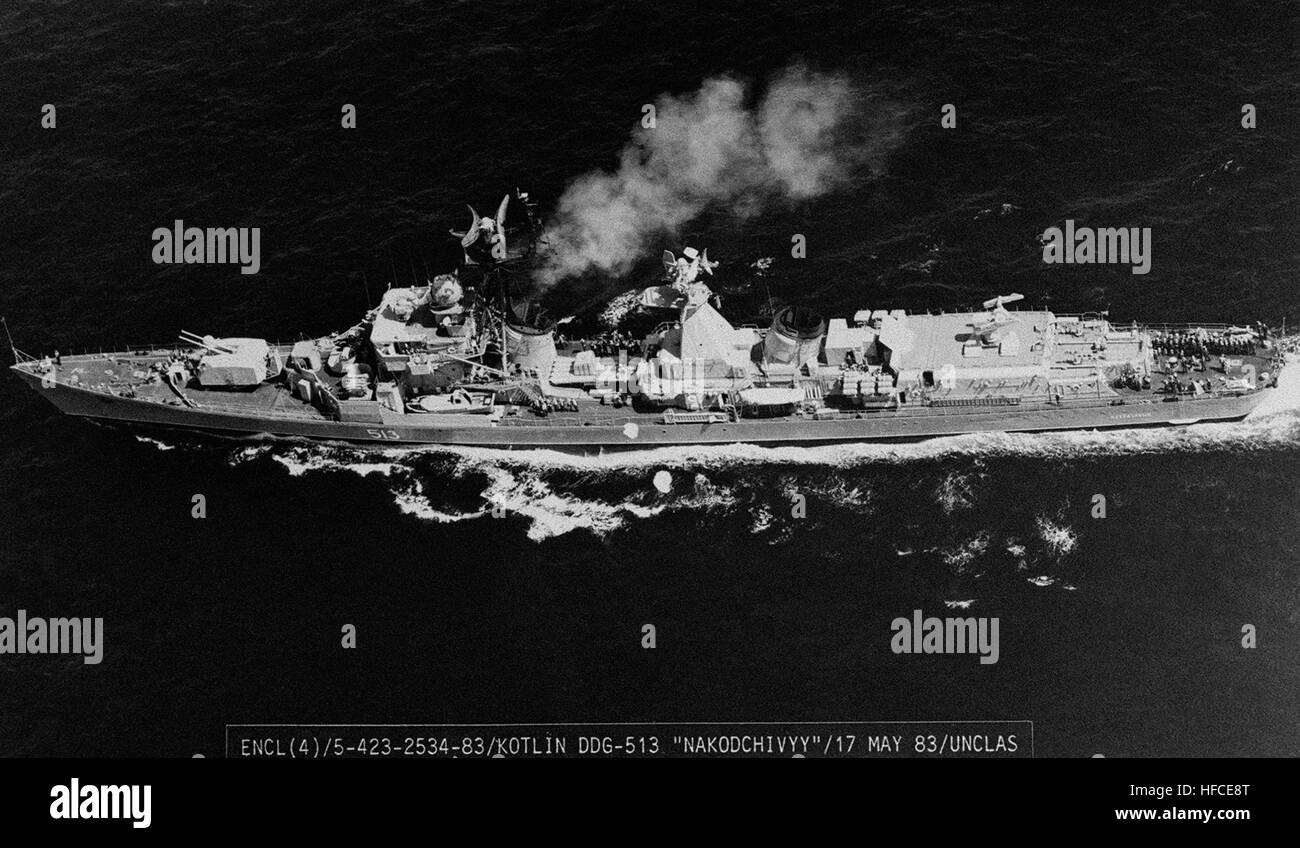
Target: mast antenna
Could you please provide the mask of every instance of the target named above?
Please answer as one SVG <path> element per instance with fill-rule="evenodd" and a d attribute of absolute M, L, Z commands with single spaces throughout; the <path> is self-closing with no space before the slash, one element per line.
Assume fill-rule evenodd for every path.
<path fill-rule="evenodd" d="M 7 339 L 10 345 L 12 353 L 16 364 L 19 360 L 18 353 L 8 326 L 7 321 L 4 317 L 0 316 L 0 325 L 2 325 Z"/>
<path fill-rule="evenodd" d="M 495 268 L 491 270 L 496 273 L 501 305 L 500 319 L 501 325 L 501 370 L 509 379 L 508 354 L 507 312 L 510 308 L 509 300 L 506 288 L 506 281 L 502 279 L 500 269 Z"/>

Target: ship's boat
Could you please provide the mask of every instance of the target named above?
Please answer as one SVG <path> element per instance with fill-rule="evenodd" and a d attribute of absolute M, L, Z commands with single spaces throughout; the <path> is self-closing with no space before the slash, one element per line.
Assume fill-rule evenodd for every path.
<path fill-rule="evenodd" d="M 467 392 L 461 388 L 450 393 L 424 395 L 406 404 L 407 410 L 423 413 L 446 414 L 488 414 L 493 410 L 492 396 Z"/>

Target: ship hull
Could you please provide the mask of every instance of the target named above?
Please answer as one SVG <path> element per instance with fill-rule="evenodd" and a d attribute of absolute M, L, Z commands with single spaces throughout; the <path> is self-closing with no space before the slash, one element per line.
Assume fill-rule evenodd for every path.
<path fill-rule="evenodd" d="M 772 446 L 867 442 L 912 442 L 941 437 L 984 432 L 1042 432 L 1180 426 L 1202 422 L 1241 420 L 1259 405 L 1271 389 L 1235 395 L 1109 405 L 1104 403 L 1045 404 L 979 412 L 923 409 L 876 411 L 826 420 L 796 419 L 747 419 L 708 423 L 663 423 L 659 416 L 610 410 L 597 421 L 580 422 L 577 417 L 509 418 L 494 422 L 486 416 L 444 415 L 386 415 L 382 422 L 370 423 L 229 413 L 130 399 L 62 384 L 42 388 L 39 375 L 18 367 L 13 371 L 66 414 L 134 427 L 195 432 L 232 437 L 277 437 L 376 444 L 474 446 L 509 450 L 548 449 L 589 453 L 652 447 L 743 443 Z"/>

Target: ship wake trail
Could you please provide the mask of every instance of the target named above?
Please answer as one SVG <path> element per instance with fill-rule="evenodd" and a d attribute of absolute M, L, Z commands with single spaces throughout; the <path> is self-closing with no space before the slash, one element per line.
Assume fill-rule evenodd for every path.
<path fill-rule="evenodd" d="M 798 65 L 779 74 L 755 103 L 746 82 L 727 76 L 708 79 L 697 92 L 681 96 L 664 95 L 657 100 L 654 127 L 640 126 L 621 154 L 617 170 L 591 172 L 573 181 L 562 195 L 543 238 L 549 252 L 536 273 L 536 283 L 544 289 L 562 279 L 592 271 L 626 273 L 654 241 L 674 234 L 712 205 L 725 204 L 741 217 L 756 214 L 773 201 L 814 199 L 844 184 L 867 168 L 880 172 L 890 154 L 900 146 L 915 112 L 873 87 L 854 84 L 846 75 L 817 73 Z"/>
<path fill-rule="evenodd" d="M 823 515 L 869 517 L 888 502 L 878 492 L 900 490 L 887 480 L 903 464 L 921 465 L 909 477 L 918 508 L 946 516 L 954 536 L 946 543 L 905 533 L 890 543 L 900 547 L 900 557 L 918 550 L 952 566 L 958 556 L 963 574 L 981 574 L 979 562 L 1002 550 L 1019 563 L 1015 570 L 1038 574 L 1054 569 L 1073 549 L 1073 533 L 1058 515 L 1039 513 L 987 527 L 978 524 L 987 493 L 1001 478 L 996 460 L 1070 461 L 1129 456 L 1287 450 L 1300 446 L 1300 416 L 1279 413 L 1236 424 L 1205 424 L 1178 430 L 1161 429 L 1059 434 L 976 434 L 905 445 L 857 445 L 802 448 L 763 448 L 747 445 L 679 447 L 588 457 L 545 451 L 510 452 L 481 448 L 385 448 L 275 443 L 240 448 L 231 454 L 232 464 L 272 461 L 294 476 L 342 472 L 380 482 L 402 514 L 435 524 L 502 520 L 535 543 L 583 530 L 600 539 L 655 519 L 698 520 L 718 529 L 734 524 L 735 534 L 773 545 L 820 525 Z M 791 504 L 799 493 L 818 503 L 809 520 L 791 518 Z M 654 480 L 663 472 L 670 482 L 665 492 Z M 977 550 L 970 547 L 970 537 L 983 540 Z M 160 450 L 172 446 L 147 439 Z M 1005 539 L 992 547 L 988 538 Z"/>

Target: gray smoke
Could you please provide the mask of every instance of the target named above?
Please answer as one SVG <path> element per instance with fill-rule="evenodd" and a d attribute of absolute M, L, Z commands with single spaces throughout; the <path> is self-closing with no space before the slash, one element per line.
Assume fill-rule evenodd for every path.
<path fill-rule="evenodd" d="M 756 214 L 772 201 L 811 199 L 846 183 L 866 165 L 878 170 L 903 137 L 908 111 L 879 93 L 854 85 L 845 75 L 828 75 L 797 67 L 782 72 L 752 106 L 747 84 L 733 77 L 710 78 L 694 93 L 678 97 L 663 95 L 656 104 L 656 127 L 640 127 L 622 152 L 616 172 L 596 171 L 577 178 L 567 187 L 545 232 L 548 253 L 536 275 L 541 287 L 593 270 L 614 274 L 624 273 L 653 246 L 657 248 L 712 204 L 723 204 L 741 216 Z"/>

